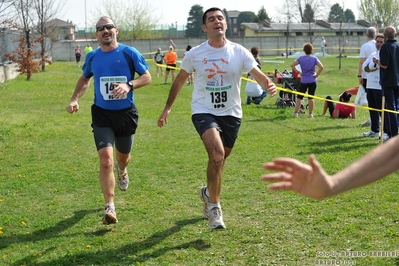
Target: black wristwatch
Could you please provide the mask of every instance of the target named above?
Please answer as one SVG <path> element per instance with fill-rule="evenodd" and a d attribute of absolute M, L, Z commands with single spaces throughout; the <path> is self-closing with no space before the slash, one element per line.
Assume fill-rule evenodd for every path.
<path fill-rule="evenodd" d="M 130 81 L 126 82 L 126 84 L 131 88 L 129 89 L 133 90 L 133 83 Z"/>

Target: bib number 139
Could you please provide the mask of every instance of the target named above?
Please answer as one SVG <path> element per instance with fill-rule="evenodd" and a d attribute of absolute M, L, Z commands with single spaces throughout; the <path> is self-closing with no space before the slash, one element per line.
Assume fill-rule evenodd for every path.
<path fill-rule="evenodd" d="M 221 108 L 225 107 L 224 103 L 226 103 L 228 99 L 226 91 L 222 91 L 220 92 L 211 92 L 210 94 L 211 98 L 211 102 L 214 106 L 214 108 Z"/>

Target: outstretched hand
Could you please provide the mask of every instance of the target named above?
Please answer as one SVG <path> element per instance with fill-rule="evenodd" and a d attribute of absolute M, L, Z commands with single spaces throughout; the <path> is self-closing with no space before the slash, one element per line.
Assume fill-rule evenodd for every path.
<path fill-rule="evenodd" d="M 309 155 L 309 165 L 301 162 L 295 159 L 287 158 L 277 158 L 270 162 L 265 163 L 263 166 L 266 170 L 282 171 L 277 173 L 266 174 L 262 176 L 262 181 L 278 181 L 268 186 L 270 190 L 292 190 L 307 197 L 317 199 L 321 199 L 332 195 L 332 191 L 333 183 L 331 179 L 331 176 L 326 173 L 320 164 L 316 159 L 314 155 Z"/>

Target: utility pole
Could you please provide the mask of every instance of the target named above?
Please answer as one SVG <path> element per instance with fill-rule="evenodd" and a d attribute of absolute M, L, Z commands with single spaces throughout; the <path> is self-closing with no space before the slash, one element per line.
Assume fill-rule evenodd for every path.
<path fill-rule="evenodd" d="M 88 39 L 87 36 L 87 13 L 86 0 L 84 1 L 85 7 L 85 33 L 86 43 Z"/>

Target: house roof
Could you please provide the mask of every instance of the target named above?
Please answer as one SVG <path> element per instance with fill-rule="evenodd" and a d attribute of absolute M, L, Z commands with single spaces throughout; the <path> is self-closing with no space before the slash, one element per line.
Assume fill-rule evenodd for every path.
<path fill-rule="evenodd" d="M 336 32 L 341 30 L 344 31 L 350 30 L 351 31 L 365 31 L 371 25 L 364 21 L 358 21 L 355 23 L 330 23 L 322 20 L 318 20 L 312 23 L 289 23 L 289 25 L 286 23 L 272 23 L 265 21 L 261 23 L 242 23 L 241 26 L 250 29 L 254 30 L 256 32 L 276 32 L 287 31 L 287 26 L 289 27 L 289 31 L 294 32 L 301 32 L 308 31 L 310 27 L 313 32 L 324 32 L 329 31 Z"/>
<path fill-rule="evenodd" d="M 64 21 L 56 18 L 54 19 L 47 22 L 47 23 L 53 26 L 62 27 L 73 27 L 76 25 L 71 22 L 73 21 Z"/>
<path fill-rule="evenodd" d="M 242 12 L 240 11 L 234 10 L 231 10 L 227 11 L 227 14 L 229 18 L 233 18 L 238 17 L 238 15 Z"/>

